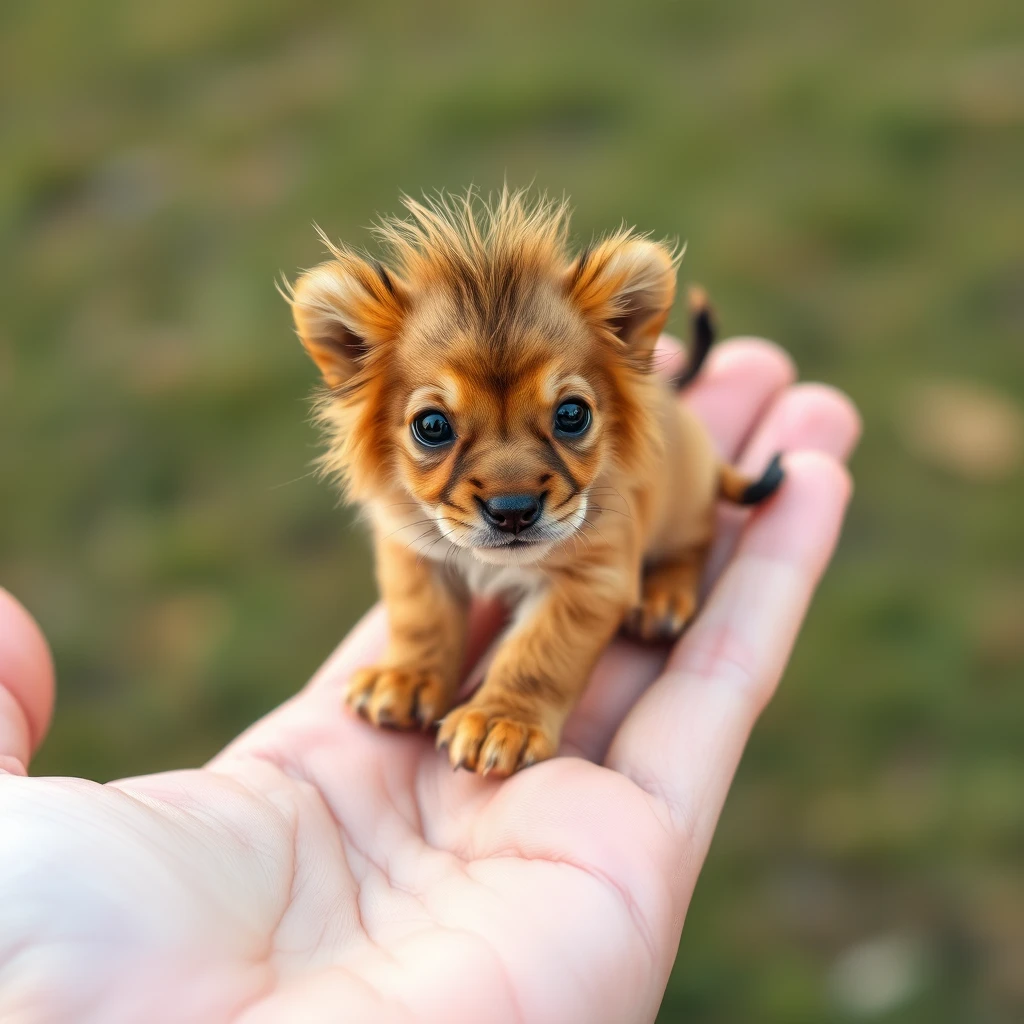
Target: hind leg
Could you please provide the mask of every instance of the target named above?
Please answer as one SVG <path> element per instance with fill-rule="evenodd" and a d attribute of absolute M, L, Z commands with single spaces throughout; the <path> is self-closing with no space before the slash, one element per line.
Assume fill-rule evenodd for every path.
<path fill-rule="evenodd" d="M 642 581 L 640 602 L 625 619 L 624 629 L 636 638 L 649 641 L 674 639 L 680 635 L 696 610 L 700 579 L 707 558 L 708 546 L 700 546 L 663 560 L 646 570 Z"/>

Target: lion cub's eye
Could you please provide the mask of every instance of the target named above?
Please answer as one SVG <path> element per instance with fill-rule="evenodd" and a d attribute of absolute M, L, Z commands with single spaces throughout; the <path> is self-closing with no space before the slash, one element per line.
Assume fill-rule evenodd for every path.
<path fill-rule="evenodd" d="M 580 435 L 589 427 L 591 420 L 591 413 L 589 408 L 582 400 L 570 399 L 560 404 L 556 410 L 554 417 L 554 425 L 556 432 L 566 435 Z"/>
<path fill-rule="evenodd" d="M 412 423 L 412 432 L 417 441 L 426 446 L 435 447 L 446 444 L 453 439 L 454 435 L 451 425 L 445 416 L 437 410 L 428 410 L 417 415 Z"/>

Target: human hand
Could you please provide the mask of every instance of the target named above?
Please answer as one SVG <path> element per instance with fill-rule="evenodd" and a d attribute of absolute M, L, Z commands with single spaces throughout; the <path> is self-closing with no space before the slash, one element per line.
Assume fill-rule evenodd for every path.
<path fill-rule="evenodd" d="M 779 350 L 763 341 L 723 343 L 686 399 L 704 416 L 722 452 L 756 473 L 776 450 L 786 451 L 787 481 L 777 496 L 748 519 L 724 511 L 712 564 L 713 585 L 698 619 L 670 653 L 617 641 L 606 653 L 566 730 L 561 755 L 501 782 L 451 770 L 426 737 L 375 730 L 342 711 L 341 690 L 354 669 L 379 657 L 386 633 L 382 610 L 370 611 L 304 690 L 242 735 L 205 767 L 100 784 L 78 779 L 23 777 L 31 751 L 44 734 L 52 703 L 52 668 L 39 630 L 15 601 L 0 590 L 0 903 L 0 1022 L 145 1022 L 494 1021 L 646 1021 L 655 1017 L 673 961 L 687 906 L 748 734 L 781 676 L 812 592 L 834 548 L 850 487 L 842 464 L 860 432 L 856 413 L 842 395 L 817 385 L 792 386 L 792 367 Z M 481 606 L 474 614 L 473 645 L 479 656 L 497 627 L 494 610 Z"/>

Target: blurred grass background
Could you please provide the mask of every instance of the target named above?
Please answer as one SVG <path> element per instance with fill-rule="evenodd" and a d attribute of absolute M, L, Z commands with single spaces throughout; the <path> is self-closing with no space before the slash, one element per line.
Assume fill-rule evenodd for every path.
<path fill-rule="evenodd" d="M 817 601 L 784 687 L 753 738 L 694 903 L 661 1019 L 690 1022 L 867 1020 L 1004 1022 L 1024 1020 L 1024 426 L 1024 9 L 1018 0 L 728 3 L 643 0 L 628 4 L 331 4 L 321 0 L 9 3 L 0 11 L 0 580 L 38 615 L 53 643 L 60 676 L 60 709 L 35 769 L 105 778 L 194 763 L 295 690 L 373 599 L 369 549 L 327 487 L 305 474 L 318 446 L 305 403 L 314 378 L 271 281 L 321 258 L 310 222 L 358 243 L 376 213 L 396 209 L 398 191 L 530 183 L 573 197 L 580 237 L 628 222 L 690 242 L 683 274 L 710 287 L 729 333 L 764 333 L 791 348 L 805 375 L 845 387 L 863 408 L 868 432 L 854 465 L 858 490 L 841 551 Z"/>

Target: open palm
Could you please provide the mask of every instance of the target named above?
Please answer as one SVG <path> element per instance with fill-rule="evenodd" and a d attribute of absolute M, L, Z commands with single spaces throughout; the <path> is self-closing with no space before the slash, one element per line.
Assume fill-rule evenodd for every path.
<path fill-rule="evenodd" d="M 654 1018 L 670 971 L 689 899 L 748 733 L 781 674 L 812 591 L 833 549 L 850 488 L 842 463 L 858 435 L 857 417 L 844 397 L 817 385 L 794 385 L 787 358 L 766 342 L 738 341 L 723 345 L 687 399 L 705 416 L 723 452 L 756 471 L 776 449 L 786 450 L 787 482 L 777 497 L 747 521 L 736 515 L 722 523 L 706 607 L 672 653 L 616 642 L 603 658 L 582 703 L 567 726 L 561 756 L 501 782 L 451 770 L 426 737 L 377 731 L 342 712 L 341 689 L 353 669 L 378 657 L 387 625 L 379 608 L 369 614 L 300 694 L 257 724 L 205 767 L 109 783 L 24 777 L 24 768 L 51 712 L 52 675 L 44 642 L 22 608 L 0 592 L 0 917 L 0 1021 L 284 1022 L 427 1020 L 446 1021 L 642 1021 Z M 474 611 L 473 648 L 482 653 L 497 626 L 492 608 Z"/>

